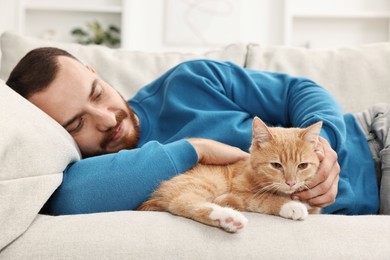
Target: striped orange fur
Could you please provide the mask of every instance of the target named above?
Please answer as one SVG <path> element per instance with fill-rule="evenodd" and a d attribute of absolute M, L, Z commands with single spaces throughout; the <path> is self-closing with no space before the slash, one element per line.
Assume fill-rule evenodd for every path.
<path fill-rule="evenodd" d="M 140 206 L 139 210 L 160 211 L 167 211 L 173 214 L 189 218 L 211 226 L 220 227 L 229 232 L 235 232 L 243 228 L 247 221 L 245 217 L 240 211 L 248 211 L 281 216 L 287 218 L 298 220 L 304 219 L 308 213 L 318 213 L 320 210 L 291 199 L 291 194 L 299 190 L 307 188 L 319 165 L 319 160 L 315 150 L 322 124 L 321 121 L 306 128 L 290 128 L 268 127 L 257 117 L 253 119 L 252 136 L 252 144 L 250 150 L 250 157 L 234 164 L 221 166 L 199 164 L 187 172 L 162 183 L 149 199 Z"/>

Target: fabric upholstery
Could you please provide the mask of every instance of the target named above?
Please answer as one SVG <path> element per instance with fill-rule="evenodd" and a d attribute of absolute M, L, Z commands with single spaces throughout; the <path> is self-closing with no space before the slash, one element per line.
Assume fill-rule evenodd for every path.
<path fill-rule="evenodd" d="M 248 48 L 248 54 L 247 67 L 256 69 L 283 72 L 306 77 L 315 81 L 320 85 L 330 91 L 336 98 L 340 102 L 344 112 L 359 112 L 371 105 L 380 102 L 390 102 L 390 91 L 389 87 L 390 81 L 390 43 L 376 43 L 358 46 L 354 46 L 330 49 L 315 49 L 311 50 L 302 48 L 286 47 L 262 47 L 261 45 L 251 44 Z"/>
<path fill-rule="evenodd" d="M 167 70 L 181 62 L 187 60 L 199 58 L 206 58 L 231 61 L 244 66 L 246 57 L 246 44 L 233 44 L 224 48 L 197 54 L 193 53 L 152 53 L 112 49 L 102 46 L 84 46 L 76 44 L 51 42 L 29 37 L 22 36 L 11 32 L 7 32 L 2 35 L 1 39 L 2 61 L 1 63 L 0 78 L 6 80 L 13 68 L 24 55 L 33 48 L 50 46 L 61 48 L 66 50 L 78 58 L 84 63 L 93 66 L 101 77 L 107 81 L 119 91 L 126 100 L 134 95 L 139 88 L 150 82 Z"/>
<path fill-rule="evenodd" d="M 62 172 L 69 163 L 80 158 L 78 149 L 70 135 L 56 122 L 36 107 L 8 87 L 1 79 L 0 82 L 0 169 L 0 228 L 1 232 L 0 239 L 0 249 L 22 234 L 33 221 L 41 208 L 56 188 L 60 185 L 62 178 Z"/>
<path fill-rule="evenodd" d="M 86 215 L 64 216 L 58 217 L 38 216 L 27 232 L 3 251 L 0 255 L 0 259 L 166 259 L 228 259 L 281 259 L 298 260 L 329 259 L 335 260 L 356 259 L 387 259 L 390 255 L 390 248 L 387 244 L 390 240 L 390 222 L 388 218 L 383 216 L 359 216 L 355 217 L 318 215 L 310 216 L 304 221 L 294 221 L 276 217 L 252 213 L 244 213 L 249 220 L 246 229 L 236 234 L 231 234 L 219 229 L 201 224 L 185 218 L 174 216 L 164 212 L 117 212 Z"/>
<path fill-rule="evenodd" d="M 245 213 L 249 220 L 247 228 L 237 234 L 229 234 L 221 230 L 166 213 L 129 211 L 54 217 L 37 214 L 41 207 L 61 182 L 62 172 L 68 163 L 80 159 L 79 151 L 68 133 L 59 125 L 34 106 L 11 90 L 0 80 L 0 259 L 290 259 L 387 259 L 390 255 L 390 249 L 387 245 L 390 240 L 390 216 L 355 216 L 311 215 L 304 221 L 294 221 L 252 213 Z M 101 76 L 119 90 L 125 98 L 131 97 L 138 89 L 181 61 L 197 58 L 208 58 L 232 61 L 240 65 L 256 69 L 285 72 L 310 77 L 332 92 L 339 100 L 345 111 L 356 111 L 376 102 L 390 100 L 389 82 L 390 77 L 388 73 L 390 44 L 385 43 L 363 46 L 324 50 L 311 50 L 283 47 L 265 47 L 255 44 L 235 44 L 203 53 L 151 53 L 109 49 L 104 47 L 50 42 L 23 36 L 9 32 L 1 36 L 1 57 L 0 78 L 7 79 L 10 72 L 20 58 L 31 49 L 42 46 L 54 46 L 66 49 L 84 62 L 93 66 Z"/>

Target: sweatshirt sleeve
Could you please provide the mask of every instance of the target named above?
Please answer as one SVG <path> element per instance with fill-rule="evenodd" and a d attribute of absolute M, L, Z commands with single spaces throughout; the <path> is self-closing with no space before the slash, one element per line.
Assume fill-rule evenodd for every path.
<path fill-rule="evenodd" d="M 243 69 L 231 64 L 231 73 L 229 83 L 225 87 L 226 94 L 237 104 L 253 116 L 257 115 L 261 110 L 261 118 L 272 125 L 291 127 L 306 127 L 319 121 L 323 122 L 321 134 L 331 145 L 333 149 L 338 150 L 345 141 L 346 129 L 342 111 L 340 105 L 328 91 L 314 82 L 308 79 L 300 77 L 296 77 L 286 74 L 252 70 L 248 69 Z"/>
<path fill-rule="evenodd" d="M 247 69 L 229 62 L 222 62 L 207 60 L 200 61 L 191 61 L 183 64 L 178 67 L 176 73 L 176 77 L 170 81 L 171 86 L 178 85 L 179 87 L 172 91 L 179 91 L 181 85 L 195 85 L 199 88 L 198 92 L 204 91 L 210 93 L 214 91 L 222 94 L 236 105 L 238 110 L 244 111 L 252 117 L 257 116 L 269 124 L 274 126 L 293 127 L 306 127 L 321 120 L 323 124 L 321 135 L 328 140 L 333 149 L 338 150 L 345 141 L 346 129 L 341 109 L 338 103 L 328 91 L 309 79 L 303 78 L 281 73 L 263 71 Z M 191 77 L 187 76 L 191 73 Z"/>
<path fill-rule="evenodd" d="M 129 150 L 123 150 L 117 153 L 87 158 L 72 164 L 65 170 L 62 184 L 51 197 L 43 209 L 43 213 L 54 215 L 76 214 L 136 209 L 142 202 L 148 198 L 161 181 L 169 179 L 178 174 L 191 168 L 198 160 L 196 152 L 192 145 L 187 140 L 182 140 L 168 144 L 163 145 L 155 141 L 148 142 L 140 148 Z"/>

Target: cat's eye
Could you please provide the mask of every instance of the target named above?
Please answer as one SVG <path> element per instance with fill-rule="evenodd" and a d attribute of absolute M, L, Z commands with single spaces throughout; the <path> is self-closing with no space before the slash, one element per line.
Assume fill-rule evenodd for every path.
<path fill-rule="evenodd" d="M 280 163 L 276 162 L 272 162 L 270 163 L 273 168 L 278 169 L 282 169 L 283 167 Z"/>
<path fill-rule="evenodd" d="M 302 170 L 307 168 L 309 164 L 307 163 L 302 163 L 298 165 L 298 168 Z"/>

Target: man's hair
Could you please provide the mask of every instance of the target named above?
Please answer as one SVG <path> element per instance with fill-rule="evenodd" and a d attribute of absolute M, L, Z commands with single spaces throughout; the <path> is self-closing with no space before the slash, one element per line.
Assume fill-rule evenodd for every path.
<path fill-rule="evenodd" d="M 52 47 L 43 47 L 41 48 L 33 49 L 24 56 L 18 63 L 12 71 L 6 83 L 10 87 L 25 98 L 29 98 L 34 94 L 43 90 L 54 80 L 59 69 L 58 60 L 58 56 L 66 56 L 78 60 L 72 55 L 64 50 Z"/>

